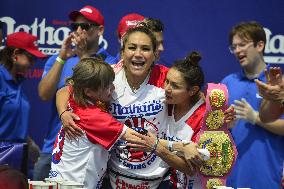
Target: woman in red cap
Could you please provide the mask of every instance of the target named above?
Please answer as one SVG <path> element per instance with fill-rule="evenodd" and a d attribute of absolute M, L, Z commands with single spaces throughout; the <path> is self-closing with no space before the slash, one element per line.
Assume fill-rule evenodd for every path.
<path fill-rule="evenodd" d="M 30 106 L 27 98 L 24 93 L 22 83 L 23 79 L 30 68 L 34 65 L 35 61 L 35 57 L 42 58 L 47 57 L 39 51 L 36 44 L 37 38 L 34 36 L 24 32 L 17 32 L 7 36 L 7 43 L 5 48 L 0 51 L 0 120 L 0 141 L 27 142 L 28 121 L 30 110 Z M 4 164 L 11 161 L 11 158 L 2 158 L 0 163 Z M 3 142 L 0 146 L 7 145 L 9 144 Z"/>

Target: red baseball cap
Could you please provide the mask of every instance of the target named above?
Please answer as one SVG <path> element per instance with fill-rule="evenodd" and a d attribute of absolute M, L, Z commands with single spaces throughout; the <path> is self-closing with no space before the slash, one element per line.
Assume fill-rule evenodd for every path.
<path fill-rule="evenodd" d="M 128 14 L 121 18 L 120 22 L 119 23 L 117 31 L 118 33 L 118 37 L 121 39 L 122 36 L 126 33 L 128 29 L 135 27 L 136 25 L 144 20 L 144 16 L 141 15 L 136 13 L 132 13 Z"/>
<path fill-rule="evenodd" d="M 24 32 L 15 32 L 15 33 L 8 35 L 7 36 L 6 46 L 11 46 L 17 48 L 23 49 L 30 53 L 31 54 L 39 58 L 46 58 L 47 56 L 38 50 L 37 39 L 37 37 L 28 33 Z"/>
<path fill-rule="evenodd" d="M 73 21 L 80 15 L 81 15 L 87 19 L 92 22 L 94 22 L 100 25 L 104 25 L 104 18 L 98 9 L 95 8 L 89 5 L 88 5 L 77 11 L 73 11 L 69 13 L 69 18 Z"/>

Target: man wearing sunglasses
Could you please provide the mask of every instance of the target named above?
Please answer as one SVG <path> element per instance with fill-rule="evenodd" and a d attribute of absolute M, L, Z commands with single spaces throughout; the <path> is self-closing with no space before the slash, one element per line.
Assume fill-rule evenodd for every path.
<path fill-rule="evenodd" d="M 262 26 L 256 22 L 244 22 L 233 27 L 229 35 L 230 49 L 231 53 L 235 55 L 242 68 L 241 72 L 231 74 L 224 78 L 222 82 L 227 85 L 229 94 L 229 103 L 234 104 L 237 120 L 231 131 L 233 137 L 238 151 L 238 157 L 230 175 L 227 180 L 227 185 L 235 188 L 244 187 L 259 189 L 275 189 L 280 187 L 281 179 L 281 175 L 284 157 L 284 152 L 283 148 L 284 140 L 284 120 L 280 119 L 270 123 L 264 123 L 260 120 L 258 112 L 261 102 L 261 98 L 257 90 L 255 79 L 265 82 L 266 80 L 264 70 L 269 67 L 264 61 L 263 57 L 266 41 L 266 35 Z"/>
<path fill-rule="evenodd" d="M 47 133 L 45 137 L 40 158 L 35 165 L 33 180 L 42 180 L 49 175 L 51 160 L 53 145 L 58 132 L 61 126 L 61 122 L 57 113 L 55 103 L 55 97 L 56 91 L 65 85 L 65 79 L 73 74 L 72 68 L 79 62 L 79 55 L 80 44 L 77 44 L 75 39 L 79 37 L 78 33 L 84 33 L 86 35 L 86 48 L 83 52 L 88 52 L 83 56 L 95 57 L 99 57 L 109 64 L 114 64 L 116 59 L 108 54 L 105 49 L 99 47 L 99 38 L 104 34 L 104 18 L 98 9 L 91 6 L 86 6 L 78 11 L 72 11 L 69 15 L 69 17 L 72 22 L 71 27 L 72 31 L 62 44 L 59 55 L 55 55 L 49 58 L 45 65 L 43 75 L 38 87 L 39 96 L 43 100 L 53 100 L 52 105 L 51 116 L 48 125 L 49 125 Z"/>

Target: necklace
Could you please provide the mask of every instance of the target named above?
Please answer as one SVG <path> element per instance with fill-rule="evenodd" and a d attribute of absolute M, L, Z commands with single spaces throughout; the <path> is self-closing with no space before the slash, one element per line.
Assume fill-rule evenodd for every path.
<path fill-rule="evenodd" d="M 138 91 L 140 87 L 140 84 L 137 88 L 134 83 L 133 85 L 133 81 L 132 83 L 127 76 L 127 74 L 125 74 L 127 82 L 132 92 L 136 94 Z"/>
<path fill-rule="evenodd" d="M 140 87 L 141 86 L 137 87 L 131 86 L 129 83 L 130 88 L 133 93 L 137 93 Z"/>

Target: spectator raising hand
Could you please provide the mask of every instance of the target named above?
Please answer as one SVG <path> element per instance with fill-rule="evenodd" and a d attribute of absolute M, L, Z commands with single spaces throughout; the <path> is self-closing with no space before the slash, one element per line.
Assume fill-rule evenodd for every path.
<path fill-rule="evenodd" d="M 280 67 L 272 67 L 268 70 L 265 70 L 265 74 L 267 81 L 266 83 L 263 82 L 257 79 L 255 81 L 257 85 L 259 91 L 259 95 L 268 100 L 276 101 L 280 101 L 284 99 L 284 81 L 282 77 L 282 72 Z"/>
<path fill-rule="evenodd" d="M 284 105 L 283 107 L 284 99 L 284 80 L 283 80 L 281 68 L 277 67 L 272 67 L 268 70 L 265 70 L 265 74 L 267 82 L 265 83 L 261 81 L 256 79 L 255 82 L 257 85 L 259 93 L 259 95 L 263 97 L 263 99 L 259 112 L 260 112 L 259 116 L 262 122 L 270 122 L 274 121 L 280 117 L 283 114 L 284 110 Z"/>
<path fill-rule="evenodd" d="M 251 124 L 255 124 L 258 116 L 258 112 L 253 109 L 251 105 L 247 102 L 245 98 L 243 98 L 239 101 L 240 100 L 235 100 L 234 102 L 234 106 L 236 114 L 236 118 L 239 119 L 243 119 L 251 123 Z"/>

